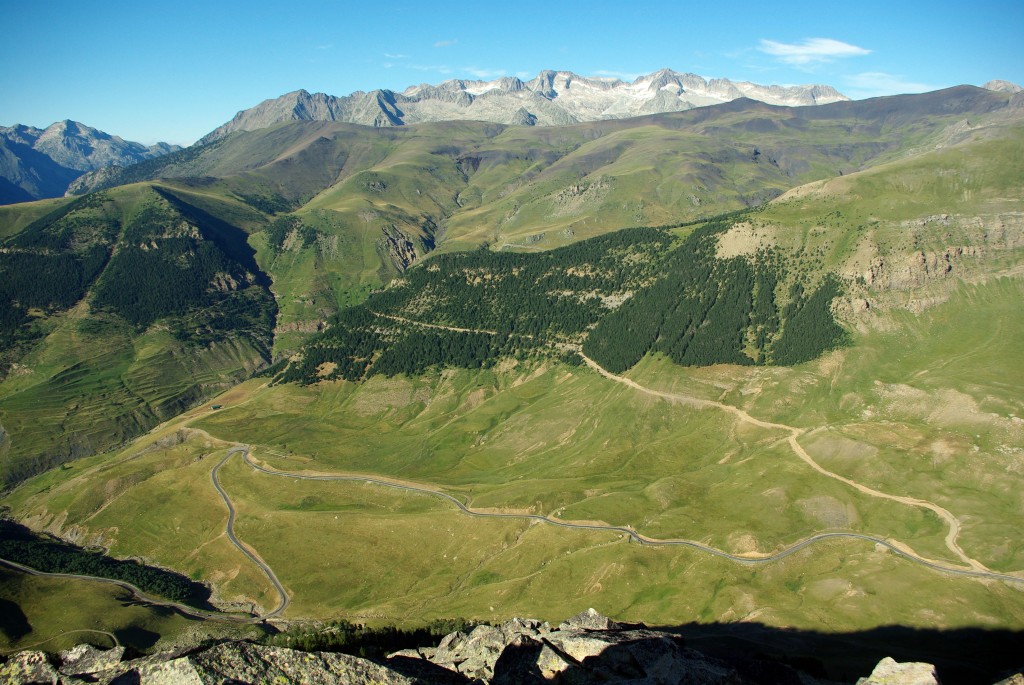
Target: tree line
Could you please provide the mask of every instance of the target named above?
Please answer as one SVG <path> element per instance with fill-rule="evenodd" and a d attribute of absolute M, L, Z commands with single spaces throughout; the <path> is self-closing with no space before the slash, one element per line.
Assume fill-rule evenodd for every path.
<path fill-rule="evenodd" d="M 209 602 L 210 591 L 207 587 L 180 574 L 134 561 L 117 559 L 46 536 L 42 536 L 9 519 L 0 519 L 0 557 L 47 573 L 63 573 L 101 577 L 127 582 L 148 593 L 200 608 L 211 609 Z"/>
<path fill-rule="evenodd" d="M 473 252 L 440 255 L 414 267 L 382 291 L 372 294 L 365 303 L 336 314 L 325 331 L 308 339 L 299 358 L 275 376 L 278 382 L 312 383 L 324 379 L 362 380 L 376 373 L 418 375 L 431 366 L 486 367 L 502 357 L 553 354 L 558 341 L 582 342 L 584 352 L 613 373 L 625 371 L 650 352 L 660 352 L 680 365 L 741 364 L 791 364 L 808 360 L 844 342 L 843 332 L 832 316 L 829 303 L 841 292 L 838 279 L 828 276 L 808 296 L 798 275 L 790 273 L 783 257 L 771 250 L 760 250 L 753 259 L 717 257 L 718 235 L 732 227 L 745 213 L 733 213 L 693 224 L 693 230 L 681 238 L 662 228 L 636 228 L 623 230 L 539 254 L 492 252 L 484 248 Z M 781 302 L 779 290 L 786 282 L 795 284 Z"/>
<path fill-rule="evenodd" d="M 5 241 L 0 252 L 0 350 L 6 349 L 20 341 L 33 339 L 38 334 L 30 325 L 29 310 L 35 309 L 50 314 L 68 309 L 81 300 L 108 262 L 111 243 L 120 230 L 119 221 L 104 215 L 101 210 L 107 199 L 102 193 L 74 200 L 29 224 L 25 229 Z"/>

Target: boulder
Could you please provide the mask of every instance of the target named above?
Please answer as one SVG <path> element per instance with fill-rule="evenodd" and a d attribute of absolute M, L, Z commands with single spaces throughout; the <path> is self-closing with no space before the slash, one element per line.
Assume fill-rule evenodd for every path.
<path fill-rule="evenodd" d="M 77 685 L 87 682 L 105 685 L 180 685 L 302 683 L 309 685 L 501 685 L 619 683 L 654 685 L 742 685 L 746 684 L 803 685 L 821 682 L 779 661 L 726 651 L 722 658 L 714 658 L 687 646 L 679 635 L 635 625 L 617 623 L 590 609 L 553 628 L 547 623 L 528 619 L 514 619 L 495 626 L 481 625 L 467 632 L 454 632 L 444 637 L 438 646 L 403 650 L 390 655 L 384 663 L 338 653 L 308 652 L 241 641 L 223 642 L 207 649 L 156 654 L 123 662 L 124 649 L 101 650 L 84 644 L 61 653 L 57 662 L 43 652 L 29 651 L 13 655 L 0 666 L 0 683 L 63 685 Z M 899 663 L 886 657 L 858 685 L 938 685 L 935 670 L 929 663 Z M 1024 679 L 1017 673 L 998 685 L 1024 685 Z"/>
<path fill-rule="evenodd" d="M 559 631 L 576 630 L 599 630 L 603 631 L 620 629 L 620 625 L 599 613 L 594 608 L 590 608 L 559 624 Z"/>
<path fill-rule="evenodd" d="M 0 682 L 12 685 L 26 685 L 30 683 L 53 683 L 68 682 L 61 680 L 61 674 L 50 661 L 46 653 L 39 651 L 24 651 L 11 656 L 6 663 L 0 666 Z"/>
<path fill-rule="evenodd" d="M 918 662 L 899 663 L 890 657 L 885 657 L 876 666 L 868 678 L 862 678 L 857 681 L 857 685 L 939 685 L 934 666 L 930 664 Z"/>
<path fill-rule="evenodd" d="M 93 674 L 114 669 L 121 663 L 125 649 L 119 646 L 111 649 L 103 650 L 88 644 L 81 644 L 59 654 L 60 662 L 59 673 L 66 675 L 78 675 Z"/>

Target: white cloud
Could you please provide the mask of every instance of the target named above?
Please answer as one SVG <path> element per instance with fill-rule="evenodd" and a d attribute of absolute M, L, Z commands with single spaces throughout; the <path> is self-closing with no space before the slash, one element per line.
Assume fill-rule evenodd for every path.
<path fill-rule="evenodd" d="M 593 75 L 601 77 L 612 77 L 631 82 L 635 80 L 642 74 L 636 73 L 611 70 L 597 70 L 593 72 Z"/>
<path fill-rule="evenodd" d="M 462 67 L 462 71 L 466 72 L 478 79 L 495 79 L 506 75 L 508 71 L 501 69 L 491 69 L 472 67 Z"/>
<path fill-rule="evenodd" d="M 872 51 L 840 41 L 826 38 L 810 38 L 798 43 L 789 44 L 765 39 L 760 40 L 760 51 L 778 58 L 782 62 L 796 66 L 806 66 L 815 64 L 831 62 L 839 58 L 869 55 Z"/>
<path fill-rule="evenodd" d="M 901 75 L 896 75 L 883 72 L 866 72 L 844 77 L 847 87 L 842 89 L 845 94 L 856 99 L 898 94 L 926 92 L 939 89 L 939 86 L 911 81 L 906 79 Z"/>
<path fill-rule="evenodd" d="M 333 49 L 334 45 L 333 43 L 331 44 L 324 44 L 318 45 L 314 48 L 317 50 L 321 50 L 321 51 Z"/>
<path fill-rule="evenodd" d="M 404 59 L 409 56 L 399 53 L 384 53 L 383 56 L 389 59 Z"/>
<path fill-rule="evenodd" d="M 441 40 L 437 41 L 432 45 L 436 48 L 446 47 L 454 45 L 459 42 L 455 39 L 449 40 Z"/>
<path fill-rule="evenodd" d="M 453 70 L 451 67 L 444 65 L 420 65 L 414 64 L 409 67 L 418 71 L 435 72 L 443 74 L 451 74 Z"/>

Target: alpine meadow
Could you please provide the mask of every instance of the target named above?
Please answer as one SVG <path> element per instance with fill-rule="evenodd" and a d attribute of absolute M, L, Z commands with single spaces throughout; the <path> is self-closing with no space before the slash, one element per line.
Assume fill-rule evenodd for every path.
<path fill-rule="evenodd" d="M 23 184 L 0 209 L 0 574 L 0 643 L 3 653 L 120 644 L 139 654 L 207 647 L 219 639 L 360 654 L 388 664 L 383 653 L 522 616 L 556 624 L 591 607 L 620 623 L 676 628 L 695 647 L 765 653 L 824 682 L 851 682 L 885 656 L 939 664 L 943 682 L 980 682 L 1019 666 L 1024 616 L 1024 97 L 1020 89 L 963 87 L 849 101 L 837 91 L 712 81 L 664 70 L 630 83 L 545 71 L 533 81 L 462 82 L 337 98 L 300 91 L 246 110 L 190 147 L 143 146 L 119 165 L 62 166 L 59 194 Z M 662 94 L 641 106 L 620 99 L 642 87 Z M 793 682 L 741 671 L 735 682 Z M 564 672 L 592 673 L 578 654 Z"/>

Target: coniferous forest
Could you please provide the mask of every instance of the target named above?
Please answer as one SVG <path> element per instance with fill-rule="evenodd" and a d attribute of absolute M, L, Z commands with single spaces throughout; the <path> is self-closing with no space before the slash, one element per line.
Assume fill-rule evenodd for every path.
<path fill-rule="evenodd" d="M 59 540 L 38 534 L 11 520 L 0 519 L 0 557 L 44 572 L 85 575 L 107 578 L 129 583 L 148 593 L 201 608 L 211 608 L 209 604 L 210 591 L 207 587 L 180 574 L 134 561 L 116 559 L 97 552 L 89 551 Z"/>
<path fill-rule="evenodd" d="M 503 357 L 553 356 L 578 363 L 577 348 L 613 373 L 627 370 L 648 353 L 661 353 L 680 365 L 741 364 L 791 364 L 807 361 L 844 342 L 844 333 L 830 312 L 831 301 L 841 293 L 838 279 L 830 275 L 818 283 L 802 283 L 777 253 L 763 250 L 752 257 L 717 258 L 717 236 L 744 216 L 742 211 L 684 227 L 627 229 L 540 254 L 493 252 L 483 249 L 469 253 L 439 255 L 416 266 L 361 305 L 344 310 L 331 320 L 328 330 L 311 338 L 298 356 L 277 373 L 276 381 L 310 383 L 326 379 L 360 380 L 376 374 L 418 374 L 433 366 L 487 367 Z"/>

